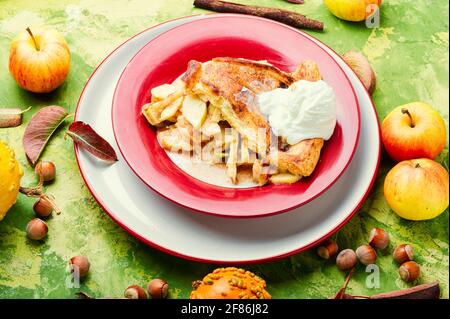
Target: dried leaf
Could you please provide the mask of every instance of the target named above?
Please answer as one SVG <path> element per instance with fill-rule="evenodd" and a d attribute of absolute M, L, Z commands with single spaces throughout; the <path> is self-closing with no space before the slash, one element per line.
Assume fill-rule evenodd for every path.
<path fill-rule="evenodd" d="M 440 295 L 440 291 L 439 282 L 431 282 L 433 283 L 424 284 L 400 290 L 375 295 L 368 297 L 371 299 L 439 299 Z"/>
<path fill-rule="evenodd" d="M 107 161 L 116 161 L 118 160 L 115 152 L 111 145 L 93 130 L 91 126 L 83 122 L 77 121 L 71 124 L 66 134 L 70 136 L 74 141 L 77 145 L 83 148 L 90 153 L 100 159 Z"/>
<path fill-rule="evenodd" d="M 375 88 L 376 84 L 376 75 L 374 71 L 366 57 L 362 53 L 355 51 L 347 51 L 342 57 L 346 63 L 350 66 L 362 82 L 370 94 L 372 94 Z"/>
<path fill-rule="evenodd" d="M 28 159 L 34 167 L 47 143 L 52 135 L 68 116 L 68 114 L 65 108 L 58 106 L 47 106 L 38 111 L 29 122 L 23 137 L 23 146 Z"/>
<path fill-rule="evenodd" d="M 26 109 L 22 110 L 18 108 L 4 108 L 0 109 L 0 128 L 14 127 L 19 126 L 22 124 L 22 114 L 30 110 L 31 106 Z"/>
<path fill-rule="evenodd" d="M 353 270 L 348 276 L 342 288 L 340 288 L 336 295 L 332 299 L 440 299 L 440 289 L 439 282 L 434 282 L 420 285 L 404 289 L 397 290 L 385 293 L 382 293 L 370 296 L 366 296 L 350 295 L 345 292 L 346 288 L 352 274 Z"/>
<path fill-rule="evenodd" d="M 76 299 L 95 299 L 86 293 L 81 291 L 76 293 L 75 292 L 75 296 L 78 298 Z"/>

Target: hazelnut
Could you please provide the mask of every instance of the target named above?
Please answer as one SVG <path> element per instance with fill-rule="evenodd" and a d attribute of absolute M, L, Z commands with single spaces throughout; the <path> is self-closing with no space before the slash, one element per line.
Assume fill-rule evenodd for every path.
<path fill-rule="evenodd" d="M 356 249 L 356 254 L 358 259 L 361 263 L 365 265 L 374 264 L 377 258 L 377 256 L 376 252 L 372 246 L 368 245 L 362 245 Z"/>
<path fill-rule="evenodd" d="M 420 275 L 420 267 L 416 262 L 412 261 L 407 261 L 400 266 L 399 271 L 400 276 L 404 281 L 409 282 L 415 281 Z"/>
<path fill-rule="evenodd" d="M 90 263 L 87 257 L 83 256 L 79 255 L 81 256 L 75 256 L 71 258 L 69 262 L 72 267 L 71 272 L 72 273 L 74 272 L 76 268 L 77 268 L 79 276 L 81 278 L 85 277 L 88 273 L 90 268 Z"/>
<path fill-rule="evenodd" d="M 328 240 L 326 240 L 320 244 L 317 249 L 317 253 L 320 257 L 324 259 L 328 259 L 336 255 L 338 250 L 338 246 L 334 241 Z"/>
<path fill-rule="evenodd" d="M 373 228 L 370 233 L 369 244 L 373 247 L 379 249 L 384 249 L 388 246 L 390 241 L 389 234 L 384 230 L 380 228 Z"/>
<path fill-rule="evenodd" d="M 394 260 L 398 263 L 401 264 L 407 261 L 412 261 L 414 258 L 413 246 L 406 244 L 401 244 L 394 249 L 393 256 Z"/>
<path fill-rule="evenodd" d="M 46 236 L 48 232 L 48 227 L 46 223 L 40 219 L 38 218 L 34 218 L 28 223 L 26 228 L 27 236 L 32 240 L 41 240 L 46 237 Z"/>
<path fill-rule="evenodd" d="M 35 170 L 35 171 L 38 176 L 42 176 L 44 182 L 52 181 L 55 177 L 56 173 L 56 169 L 54 164 L 53 162 L 45 161 L 41 161 L 36 165 Z"/>
<path fill-rule="evenodd" d="M 165 280 L 157 278 L 150 281 L 147 287 L 147 291 L 152 298 L 155 299 L 162 299 L 167 298 L 169 285 L 168 284 Z"/>
<path fill-rule="evenodd" d="M 127 288 L 124 293 L 124 297 L 128 299 L 147 299 L 147 294 L 143 288 L 139 286 L 135 285 L 132 285 Z"/>
<path fill-rule="evenodd" d="M 45 197 L 42 197 L 36 201 L 33 207 L 34 210 L 37 215 L 41 217 L 47 217 L 51 214 L 53 210 L 53 206 L 49 199 Z"/>
<path fill-rule="evenodd" d="M 338 255 L 336 259 L 336 264 L 339 269 L 344 271 L 347 270 L 352 269 L 357 263 L 357 257 L 355 252 L 351 249 L 346 249 L 341 251 Z"/>

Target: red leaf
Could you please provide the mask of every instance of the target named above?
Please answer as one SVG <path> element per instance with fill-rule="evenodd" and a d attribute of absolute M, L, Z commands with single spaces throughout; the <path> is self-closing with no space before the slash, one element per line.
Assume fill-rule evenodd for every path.
<path fill-rule="evenodd" d="M 91 126 L 81 121 L 77 121 L 72 123 L 66 133 L 70 136 L 77 145 L 83 148 L 90 153 L 100 159 L 107 161 L 116 161 L 118 160 L 115 152 L 111 145 L 104 139 L 93 130 Z"/>
<path fill-rule="evenodd" d="M 63 107 L 57 106 L 47 106 L 38 111 L 29 122 L 26 128 L 23 138 L 23 144 L 26 155 L 28 159 L 33 166 L 35 165 L 47 143 L 52 135 L 56 130 L 64 121 L 68 115 L 67 111 Z"/>

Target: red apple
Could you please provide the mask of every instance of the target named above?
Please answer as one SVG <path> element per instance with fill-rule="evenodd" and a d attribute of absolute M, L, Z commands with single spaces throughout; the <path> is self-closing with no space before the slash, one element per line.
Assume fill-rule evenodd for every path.
<path fill-rule="evenodd" d="M 434 218 L 441 214 L 449 206 L 449 175 L 446 169 L 436 162 L 425 158 L 403 161 L 397 164 L 386 176 L 384 186 L 384 194 L 387 201 L 392 210 L 402 217 L 409 220 L 425 220 Z"/>
<path fill-rule="evenodd" d="M 66 42 L 63 36 L 55 30 L 47 29 L 33 29 L 28 28 L 22 32 L 12 41 L 10 49 L 9 68 L 11 74 L 20 87 L 32 92 L 39 93 L 46 93 L 54 90 L 64 82 L 68 74 L 70 66 L 70 51 Z"/>
<path fill-rule="evenodd" d="M 381 129 L 383 143 L 387 152 L 392 159 L 398 162 L 405 160 L 423 157 L 433 159 L 441 152 L 446 143 L 446 131 L 445 124 L 440 114 L 429 105 L 422 102 L 413 102 L 396 108 L 384 119 Z"/>

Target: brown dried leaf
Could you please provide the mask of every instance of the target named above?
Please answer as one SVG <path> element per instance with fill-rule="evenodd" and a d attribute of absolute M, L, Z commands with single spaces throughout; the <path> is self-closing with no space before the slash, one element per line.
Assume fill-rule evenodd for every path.
<path fill-rule="evenodd" d="M 375 88 L 376 84 L 376 76 L 374 71 L 366 57 L 362 53 L 355 51 L 348 51 L 342 56 L 344 60 L 353 70 L 362 82 L 370 94 L 372 94 Z"/>
<path fill-rule="evenodd" d="M 76 144 L 84 149 L 93 155 L 103 160 L 113 162 L 118 160 L 115 152 L 111 145 L 104 139 L 93 130 L 91 126 L 85 123 L 80 121 L 76 121 L 71 124 L 66 134 L 71 137 Z"/>
<path fill-rule="evenodd" d="M 370 299 L 439 299 L 440 295 L 440 291 L 439 282 L 433 282 L 429 283 L 420 285 L 409 288 L 394 291 L 386 293 L 377 294 L 377 295 L 370 296 Z"/>
<path fill-rule="evenodd" d="M 36 164 L 44 148 L 52 135 L 68 116 L 66 109 L 60 106 L 47 106 L 38 111 L 33 117 L 28 124 L 23 137 L 23 145 L 27 157 L 32 166 Z"/>
<path fill-rule="evenodd" d="M 30 110 L 31 106 L 26 109 L 22 110 L 18 108 L 4 108 L 0 109 L 0 128 L 14 127 L 19 126 L 22 124 L 22 114 Z"/>

